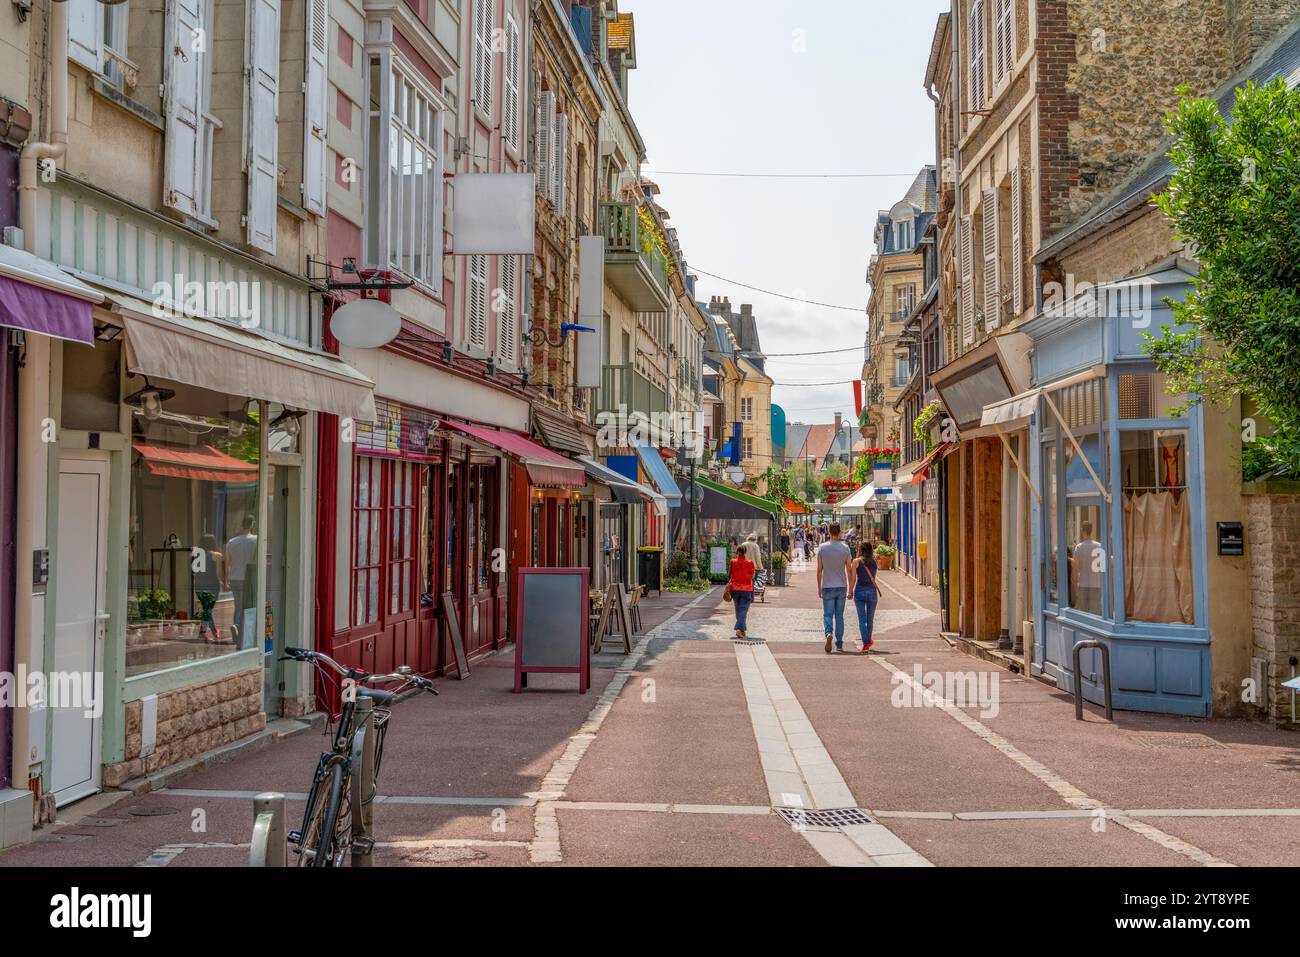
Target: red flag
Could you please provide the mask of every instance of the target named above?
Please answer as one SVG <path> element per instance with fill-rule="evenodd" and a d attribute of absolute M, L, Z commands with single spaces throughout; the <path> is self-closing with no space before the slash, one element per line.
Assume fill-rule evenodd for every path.
<path fill-rule="evenodd" d="M 856 414 L 860 417 L 863 411 L 862 388 L 863 383 L 859 380 L 853 382 L 853 388 Z"/>

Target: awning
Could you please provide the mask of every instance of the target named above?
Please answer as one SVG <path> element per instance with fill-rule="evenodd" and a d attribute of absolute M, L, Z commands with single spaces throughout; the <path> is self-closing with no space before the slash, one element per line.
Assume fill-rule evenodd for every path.
<path fill-rule="evenodd" d="M 1034 388 L 1005 400 L 985 406 L 981 418 L 981 426 L 1001 425 L 1005 427 L 1023 425 L 1036 411 L 1041 389 Z"/>
<path fill-rule="evenodd" d="M 924 457 L 920 462 L 906 470 L 898 472 L 897 485 L 904 488 L 910 485 L 919 485 L 927 479 L 929 470 L 951 450 L 954 446 L 949 443 L 941 442 Z"/>
<path fill-rule="evenodd" d="M 895 490 L 889 487 L 877 488 L 873 485 L 869 484 L 860 488 L 842 502 L 836 504 L 835 511 L 844 514 L 862 514 L 878 499 L 892 501 L 896 501 Z"/>
<path fill-rule="evenodd" d="M 589 455 L 590 451 L 578 427 L 571 421 L 539 407 L 532 409 L 534 425 L 544 445 L 557 452 L 566 453 L 581 457 Z"/>
<path fill-rule="evenodd" d="M 591 479 L 609 487 L 614 500 L 626 504 L 638 504 L 642 498 L 641 486 L 618 473 L 588 458 L 579 458 L 586 473 Z"/>
<path fill-rule="evenodd" d="M 786 512 L 797 515 L 810 513 L 802 501 L 790 498 L 784 500 L 784 508 Z"/>
<path fill-rule="evenodd" d="M 636 452 L 652 483 L 664 497 L 672 508 L 679 506 L 682 500 L 682 494 L 673 477 L 670 468 L 654 447 L 643 444 L 636 446 Z"/>
<path fill-rule="evenodd" d="M 258 478 L 258 465 L 231 456 L 209 445 L 190 447 L 178 447 L 136 442 L 132 446 L 141 456 L 152 475 L 201 481 L 247 484 L 256 482 Z"/>
<path fill-rule="evenodd" d="M 700 518 L 722 519 L 779 520 L 782 511 L 775 503 L 697 476 L 696 481 L 702 490 L 700 510 Z"/>
<path fill-rule="evenodd" d="M 127 336 L 127 365 L 132 372 L 167 379 L 226 394 L 278 402 L 289 408 L 329 413 L 363 422 L 375 422 L 374 382 L 336 357 L 293 347 L 221 321 L 179 314 L 156 315 L 149 303 L 110 291 L 106 296 L 123 317 Z"/>
<path fill-rule="evenodd" d="M 97 291 L 48 261 L 16 247 L 0 244 L 0 325 L 66 340 L 94 344 L 92 304 L 102 302 L 104 297 Z"/>
<path fill-rule="evenodd" d="M 528 473 L 531 484 L 537 487 L 579 488 L 586 484 L 586 471 L 583 465 L 566 458 L 521 435 L 481 426 L 475 426 L 443 420 L 442 426 L 503 452 L 523 466 Z"/>

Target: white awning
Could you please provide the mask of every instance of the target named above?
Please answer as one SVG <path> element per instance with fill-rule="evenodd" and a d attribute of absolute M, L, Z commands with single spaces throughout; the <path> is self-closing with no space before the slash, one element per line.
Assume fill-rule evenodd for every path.
<path fill-rule="evenodd" d="M 836 503 L 835 510 L 840 513 L 853 515 L 862 514 L 878 499 L 892 502 L 897 500 L 894 489 L 889 487 L 876 488 L 872 483 L 860 488 L 842 502 Z"/>
<path fill-rule="evenodd" d="M 148 303 L 112 291 L 105 294 L 124 319 L 127 338 L 127 364 L 130 371 L 233 395 L 278 402 L 290 408 L 329 413 L 371 423 L 376 419 L 373 382 L 337 357 L 297 348 L 216 320 L 178 314 L 156 315 Z"/>
<path fill-rule="evenodd" d="M 984 406 L 980 426 L 1023 424 L 1036 412 L 1038 400 L 1042 390 L 1037 387 L 1005 400 Z"/>

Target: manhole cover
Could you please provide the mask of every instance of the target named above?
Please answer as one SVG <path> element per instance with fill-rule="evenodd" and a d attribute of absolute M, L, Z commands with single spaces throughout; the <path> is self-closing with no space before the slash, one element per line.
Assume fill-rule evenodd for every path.
<path fill-rule="evenodd" d="M 443 864 L 485 859 L 487 854 L 481 851 L 466 847 L 430 847 L 432 848 L 415 849 L 405 848 L 399 849 L 399 859 L 412 864 Z"/>
<path fill-rule="evenodd" d="M 809 809 L 794 807 L 777 807 L 776 811 L 779 816 L 794 827 L 835 830 L 845 826 L 877 823 L 866 810 L 857 807 L 836 809 Z"/>
<path fill-rule="evenodd" d="M 1153 749 L 1214 749 L 1227 747 L 1216 740 L 1206 735 L 1193 733 L 1149 733 L 1135 735 L 1136 742 L 1145 747 Z"/>
<path fill-rule="evenodd" d="M 178 813 L 180 809 L 176 807 L 164 805 L 146 805 L 132 807 L 127 810 L 127 813 L 134 816 L 148 817 L 153 816 L 160 816 Z"/>

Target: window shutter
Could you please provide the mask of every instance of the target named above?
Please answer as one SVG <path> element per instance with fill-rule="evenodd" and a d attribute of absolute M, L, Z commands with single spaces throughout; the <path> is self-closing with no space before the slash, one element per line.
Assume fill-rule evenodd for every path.
<path fill-rule="evenodd" d="M 201 197 L 205 191 L 200 189 L 198 169 L 202 137 L 202 97 L 207 55 L 194 50 L 196 38 L 205 25 L 205 0 L 168 0 L 166 12 L 164 99 L 165 127 L 164 204 L 186 215 L 206 214 Z"/>
<path fill-rule="evenodd" d="M 964 346 L 968 346 L 974 342 L 974 295 L 972 225 L 970 216 L 963 216 L 960 221 L 961 297 L 960 302 L 961 314 L 962 341 Z"/>
<path fill-rule="evenodd" d="M 1000 229 L 998 203 L 998 191 L 994 189 L 987 189 L 982 192 L 983 224 L 982 249 L 983 253 L 983 281 L 985 330 L 990 331 L 1000 324 L 1000 274 L 999 263 Z"/>
<path fill-rule="evenodd" d="M 279 5 L 277 0 L 250 0 L 248 63 L 249 77 L 247 181 L 247 243 L 254 248 L 273 253 L 275 249 L 277 198 L 277 115 L 279 48 Z"/>
<path fill-rule="evenodd" d="M 554 136 L 554 145 L 552 163 L 552 176 L 553 180 L 551 198 L 556 210 L 562 214 L 566 205 L 567 167 L 567 130 L 568 122 L 567 115 L 561 114 L 555 117 Z"/>
<path fill-rule="evenodd" d="M 554 91 L 543 91 L 539 96 L 536 114 L 536 134 L 534 163 L 537 191 L 550 200 L 552 193 L 552 164 L 554 144 L 556 98 Z"/>
<path fill-rule="evenodd" d="M 488 302 L 487 279 L 487 255 L 472 255 L 470 259 L 470 269 L 469 273 L 470 287 L 467 322 L 468 323 L 467 336 L 469 345 L 485 352 L 487 345 L 487 316 Z"/>
<path fill-rule="evenodd" d="M 1014 166 L 1011 171 L 1010 187 L 1011 191 L 1011 261 L 1012 309 L 1014 316 L 1018 317 L 1024 308 L 1024 252 L 1023 229 L 1023 195 L 1022 166 Z"/>
<path fill-rule="evenodd" d="M 971 8 L 969 38 L 970 51 L 969 56 L 970 74 L 971 110 L 983 109 L 985 98 L 985 48 L 984 5 L 983 0 L 977 0 Z"/>
<path fill-rule="evenodd" d="M 513 256 L 501 256 L 498 261 L 499 283 L 501 289 L 500 308 L 497 317 L 497 332 L 496 351 L 502 365 L 514 367 L 516 363 L 518 332 L 516 319 L 517 313 L 517 259 Z"/>
<path fill-rule="evenodd" d="M 326 136 L 328 81 L 328 39 L 329 33 L 328 0 L 310 0 L 307 36 L 304 125 L 305 129 L 302 193 L 304 208 L 318 215 L 325 215 L 326 169 L 327 157 Z"/>
<path fill-rule="evenodd" d="M 68 56 L 95 73 L 103 72 L 101 40 L 104 32 L 103 24 L 105 13 L 103 5 L 97 0 L 67 0 L 68 40 Z"/>
<path fill-rule="evenodd" d="M 492 78 L 491 74 L 493 61 L 492 42 L 492 6 L 489 0 L 475 0 L 474 21 L 473 94 L 479 109 L 490 115 L 492 111 Z"/>
<path fill-rule="evenodd" d="M 520 46 L 521 42 L 519 26 L 513 18 L 507 18 L 507 44 L 505 68 L 504 109 L 503 125 L 507 142 L 513 148 L 518 150 L 520 146 Z"/>

